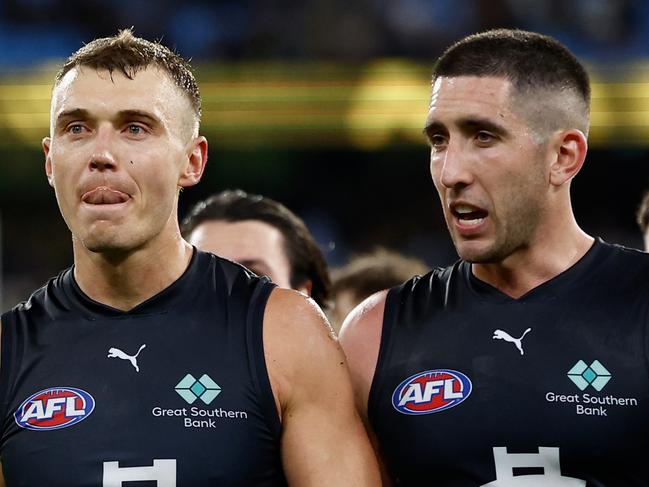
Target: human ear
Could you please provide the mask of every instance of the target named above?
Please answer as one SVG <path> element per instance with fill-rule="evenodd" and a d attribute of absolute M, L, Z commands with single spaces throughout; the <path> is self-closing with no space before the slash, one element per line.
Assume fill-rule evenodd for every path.
<path fill-rule="evenodd" d="M 587 140 L 585 135 L 580 130 L 574 129 L 564 130 L 555 134 L 555 139 L 553 155 L 553 160 L 550 166 L 550 183 L 555 186 L 560 186 L 569 181 L 579 172 L 584 163 L 587 151 Z"/>
<path fill-rule="evenodd" d="M 42 147 L 44 152 L 45 158 L 45 170 L 49 185 L 53 187 L 54 186 L 53 181 L 53 171 L 50 153 L 51 141 L 50 137 L 46 137 L 42 139 Z"/>
<path fill-rule="evenodd" d="M 183 170 L 179 179 L 178 185 L 183 188 L 193 186 L 199 182 L 203 174 L 208 156 L 208 144 L 207 139 L 203 136 L 198 136 L 192 140 L 186 155 L 187 158 L 184 165 Z"/>

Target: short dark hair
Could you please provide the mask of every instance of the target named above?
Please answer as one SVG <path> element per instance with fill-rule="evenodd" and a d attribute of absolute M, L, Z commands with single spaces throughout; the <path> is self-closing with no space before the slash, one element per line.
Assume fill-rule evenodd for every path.
<path fill-rule="evenodd" d="M 580 98 L 585 107 L 587 117 L 589 111 L 591 92 L 588 73 L 576 57 L 562 44 L 554 38 L 537 33 L 514 29 L 496 29 L 468 36 L 452 45 L 440 56 L 434 69 L 433 82 L 440 77 L 477 76 L 503 77 L 510 81 L 518 92 L 524 95 L 539 89 L 551 90 L 555 92 L 572 91 Z"/>
<path fill-rule="evenodd" d="M 641 203 L 637 211 L 636 220 L 643 234 L 646 233 L 649 226 L 649 190 L 644 195 L 642 199 Z"/>
<path fill-rule="evenodd" d="M 290 265 L 290 282 L 292 287 L 298 287 L 308 280 L 312 283 L 311 297 L 324 309 L 328 306 L 331 282 L 326 261 L 313 236 L 301 218 L 280 203 L 270 198 L 254 194 L 249 194 L 241 190 L 226 190 L 195 204 L 183 220 L 181 226 L 181 233 L 186 237 L 203 222 L 217 220 L 231 222 L 255 220 L 267 223 L 281 232 L 284 242 L 284 249 Z"/>
<path fill-rule="evenodd" d="M 127 78 L 132 79 L 138 71 L 154 65 L 166 72 L 174 82 L 188 98 L 198 119 L 201 114 L 201 99 L 197 83 L 189 63 L 180 56 L 158 42 L 153 42 L 134 36 L 130 28 L 119 31 L 117 35 L 110 37 L 96 39 L 82 47 L 68 58 L 56 75 L 55 86 L 59 84 L 66 73 L 76 67 L 87 66 L 96 70 L 105 69 L 111 74 L 116 70 L 124 74 Z"/>
<path fill-rule="evenodd" d="M 426 264 L 420 260 L 412 257 L 408 257 L 396 252 L 382 248 L 378 248 L 371 252 L 355 256 L 344 266 L 332 272 L 332 288 L 331 293 L 333 298 L 344 292 L 350 292 L 354 298 L 358 302 L 379 291 L 396 286 L 417 275 L 421 275 L 428 271 Z"/>

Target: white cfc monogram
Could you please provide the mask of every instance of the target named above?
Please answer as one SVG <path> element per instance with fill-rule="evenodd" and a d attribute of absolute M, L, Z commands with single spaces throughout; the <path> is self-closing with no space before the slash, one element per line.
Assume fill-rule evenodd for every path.
<path fill-rule="evenodd" d="M 586 481 L 569 477 L 562 477 L 560 467 L 560 455 L 559 448 L 543 447 L 538 447 L 538 453 L 532 454 L 510 454 L 505 447 L 494 447 L 493 451 L 495 463 L 496 480 L 483 485 L 482 487 L 586 487 Z M 543 468 L 543 474 L 513 476 L 516 468 Z"/>
<path fill-rule="evenodd" d="M 124 482 L 147 481 L 157 481 L 157 487 L 176 487 L 176 459 L 155 459 L 152 466 L 128 467 L 119 467 L 119 462 L 116 461 L 103 463 L 103 487 L 122 487 Z"/>

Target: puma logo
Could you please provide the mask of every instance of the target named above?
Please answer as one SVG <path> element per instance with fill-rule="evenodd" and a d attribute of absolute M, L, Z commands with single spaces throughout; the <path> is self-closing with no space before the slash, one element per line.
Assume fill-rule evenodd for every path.
<path fill-rule="evenodd" d="M 532 328 L 527 328 L 523 334 L 520 338 L 514 338 L 506 332 L 498 329 L 494 331 L 494 335 L 493 335 L 492 339 L 497 339 L 504 340 L 507 342 L 513 343 L 518 349 L 521 355 L 525 355 L 522 346 L 522 341 L 526 334 L 530 332 Z"/>
<path fill-rule="evenodd" d="M 137 357 L 142 350 L 147 346 L 144 343 L 139 349 L 137 353 L 133 357 L 127 354 L 121 350 L 117 348 L 110 348 L 108 352 L 108 358 L 117 358 L 130 361 L 133 366 L 137 372 L 139 372 L 139 368 L 137 364 Z"/>

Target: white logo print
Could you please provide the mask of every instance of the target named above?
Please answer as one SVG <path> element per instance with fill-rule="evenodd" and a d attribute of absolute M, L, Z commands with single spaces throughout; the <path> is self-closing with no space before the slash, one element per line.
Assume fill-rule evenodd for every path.
<path fill-rule="evenodd" d="M 108 358 L 117 358 L 130 361 L 133 366 L 137 372 L 139 372 L 139 368 L 137 364 L 137 357 L 142 350 L 147 346 L 144 343 L 139 349 L 137 353 L 133 357 L 127 354 L 121 350 L 116 348 L 110 348 L 108 352 Z"/>
<path fill-rule="evenodd" d="M 586 487 L 585 480 L 561 476 L 559 448 L 549 447 L 538 447 L 538 453 L 524 454 L 517 454 L 507 453 L 506 447 L 493 447 L 496 475 L 496 480 L 480 487 L 546 487 L 550 485 L 554 487 Z M 514 475 L 514 470 L 521 468 L 543 468 L 543 474 L 521 475 Z"/>
<path fill-rule="evenodd" d="M 523 350 L 521 341 L 522 341 L 526 334 L 532 330 L 531 328 L 527 328 L 521 337 L 517 339 L 513 337 L 506 332 L 502 330 L 498 329 L 494 331 L 493 339 L 500 339 L 509 342 L 513 343 L 519 350 L 521 355 L 525 355 Z"/>
<path fill-rule="evenodd" d="M 104 467 L 103 480 L 103 487 L 122 487 L 126 482 L 151 481 L 155 481 L 158 487 L 176 487 L 177 470 L 176 465 L 177 463 L 175 459 L 153 459 L 153 466 L 131 467 L 119 467 L 119 462 L 115 461 L 102 463 Z"/>

